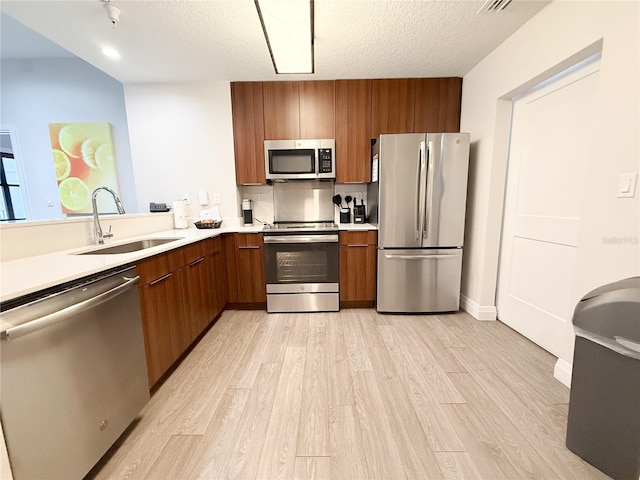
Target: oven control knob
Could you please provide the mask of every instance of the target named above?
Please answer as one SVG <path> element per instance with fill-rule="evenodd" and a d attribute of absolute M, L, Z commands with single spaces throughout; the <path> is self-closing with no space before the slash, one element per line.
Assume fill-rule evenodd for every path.
<path fill-rule="evenodd" d="M 303 285 L 301 285 L 300 288 L 301 291 L 304 291 L 305 290 L 305 286 Z"/>

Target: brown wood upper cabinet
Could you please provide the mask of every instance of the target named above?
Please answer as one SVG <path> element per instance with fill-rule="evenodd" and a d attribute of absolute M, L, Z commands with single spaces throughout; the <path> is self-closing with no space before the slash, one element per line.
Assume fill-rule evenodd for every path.
<path fill-rule="evenodd" d="M 372 81 L 372 116 L 371 137 L 376 138 L 379 134 L 392 133 L 458 132 L 460 127 L 460 115 L 462 84 L 462 79 L 457 77 L 441 78 L 389 79 Z"/>
<path fill-rule="evenodd" d="M 412 79 L 415 84 L 415 99 L 413 132 L 460 132 L 460 112 L 462 88 L 462 79 L 458 77 L 450 77 L 448 78 L 434 78 Z"/>
<path fill-rule="evenodd" d="M 335 81 L 305 81 L 303 82 L 263 82 L 265 140 L 331 138 L 335 137 Z"/>
<path fill-rule="evenodd" d="M 233 121 L 234 143 L 236 171 L 236 184 L 266 184 L 264 157 L 264 146 L 263 93 L 263 86 L 261 82 L 238 82 L 231 84 L 232 111 Z"/>
<path fill-rule="evenodd" d="M 383 79 L 379 80 L 372 80 L 372 110 L 371 133 L 370 138 L 375 138 L 381 134 L 408 133 L 413 132 L 415 95 L 415 82 L 410 79 Z"/>
<path fill-rule="evenodd" d="M 335 120 L 335 81 L 306 81 L 298 83 L 300 116 L 300 139 L 334 139 L 336 135 Z"/>
<path fill-rule="evenodd" d="M 445 78 L 353 80 L 286 82 L 236 82 L 231 84 L 237 184 L 266 184 L 264 157 L 264 140 L 336 138 L 336 182 L 341 183 L 365 183 L 370 181 L 370 141 L 382 133 L 459 132 L 462 78 Z"/>
<path fill-rule="evenodd" d="M 370 181 L 370 160 L 371 104 L 371 80 L 337 80 L 335 87 L 336 96 L 335 109 L 336 169 L 338 183 L 365 183 Z"/>
<path fill-rule="evenodd" d="M 295 139 L 300 138 L 300 120 L 299 93 L 298 82 L 263 82 L 263 89 L 264 121 L 264 139 L 268 140 Z"/>

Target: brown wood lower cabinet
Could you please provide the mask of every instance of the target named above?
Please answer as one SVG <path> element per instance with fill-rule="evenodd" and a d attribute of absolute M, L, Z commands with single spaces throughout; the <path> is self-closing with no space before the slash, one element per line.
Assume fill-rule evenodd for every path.
<path fill-rule="evenodd" d="M 181 292 L 182 287 L 178 272 L 170 272 L 161 277 L 140 287 L 140 298 L 141 302 L 149 385 L 153 386 L 156 382 L 181 354 L 181 348 L 179 339 L 182 335 L 181 330 L 184 317 Z"/>
<path fill-rule="evenodd" d="M 265 280 L 263 250 L 264 246 L 262 233 L 236 233 L 225 238 L 225 247 L 228 281 L 228 301 L 234 308 L 264 308 L 266 304 L 266 285 Z"/>
<path fill-rule="evenodd" d="M 370 307 L 375 305 L 376 295 L 377 253 L 376 249 L 377 237 L 377 231 L 344 231 L 339 233 L 340 253 L 340 304 L 342 308 L 357 307 Z"/>
<path fill-rule="evenodd" d="M 226 271 L 221 237 L 219 237 L 206 240 L 142 260 L 137 264 L 138 272 L 141 278 L 139 286 L 149 381 L 150 388 L 156 383 L 220 313 L 226 305 Z"/>
<path fill-rule="evenodd" d="M 220 236 L 209 240 L 209 252 L 211 264 L 211 286 L 210 293 L 212 296 L 212 301 L 213 317 L 215 317 L 223 311 L 228 301 L 227 292 L 227 282 L 228 284 L 225 258 L 224 241 L 222 236 Z"/>

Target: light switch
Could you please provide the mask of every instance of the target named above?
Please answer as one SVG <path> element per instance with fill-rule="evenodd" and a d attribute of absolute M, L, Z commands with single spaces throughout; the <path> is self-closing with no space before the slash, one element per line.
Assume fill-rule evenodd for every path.
<path fill-rule="evenodd" d="M 201 190 L 198 192 L 198 196 L 199 204 L 202 206 L 206 206 L 210 203 L 209 202 L 208 194 L 206 190 Z"/>
<path fill-rule="evenodd" d="M 621 174 L 618 187 L 618 198 L 631 198 L 635 197 L 635 193 L 637 180 L 637 172 L 633 173 Z"/>

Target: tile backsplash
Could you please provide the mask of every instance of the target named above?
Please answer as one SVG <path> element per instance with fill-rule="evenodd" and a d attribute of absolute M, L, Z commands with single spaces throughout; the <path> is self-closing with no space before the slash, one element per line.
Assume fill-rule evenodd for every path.
<path fill-rule="evenodd" d="M 274 219 L 274 203 L 273 186 L 269 185 L 263 185 L 259 186 L 244 186 L 240 187 L 240 191 L 242 198 L 246 198 L 251 200 L 253 209 L 255 223 L 272 223 Z M 367 184 L 334 184 L 335 194 L 340 194 L 343 198 L 348 195 L 358 200 L 359 205 L 362 198 L 367 206 Z M 339 208 L 334 205 L 334 221 L 339 224 Z M 348 207 L 353 208 L 353 202 L 351 202 Z M 346 206 L 344 199 L 342 204 Z"/>

